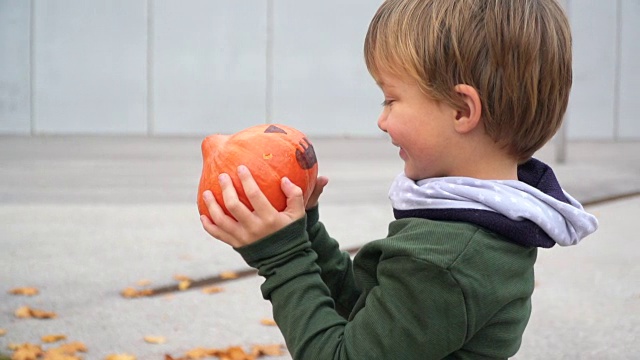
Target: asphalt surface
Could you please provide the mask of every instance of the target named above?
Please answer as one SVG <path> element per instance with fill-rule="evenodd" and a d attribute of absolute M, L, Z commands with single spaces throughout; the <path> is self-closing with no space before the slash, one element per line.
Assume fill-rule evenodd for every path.
<path fill-rule="evenodd" d="M 200 138 L 92 137 L 87 136 L 33 137 L 2 136 L 0 140 L 0 328 L 7 331 L 0 339 L 0 354 L 12 343 L 41 343 L 42 335 L 65 334 L 68 341 L 81 341 L 89 348 L 84 359 L 104 359 L 108 354 L 129 353 L 140 359 L 163 359 L 166 353 L 177 357 L 196 347 L 226 348 L 237 344 L 248 350 L 254 344 L 284 344 L 277 327 L 261 325 L 261 319 L 271 319 L 271 305 L 262 299 L 258 288 L 262 280 L 253 274 L 230 280 L 221 280 L 219 274 L 249 269 L 232 249 L 208 237 L 199 223 L 195 199 L 201 168 Z M 537 284 L 531 321 L 516 359 L 639 359 L 640 355 L 640 248 L 634 225 L 640 215 L 640 142 L 607 143 L 593 142 L 573 142 L 568 144 L 566 164 L 556 164 L 553 142 L 535 156 L 553 165 L 563 187 L 599 218 L 600 230 L 575 247 L 541 250 L 536 268 Z M 321 173 L 331 179 L 321 201 L 322 220 L 345 249 L 355 249 L 373 239 L 384 237 L 392 215 L 387 198 L 388 185 L 401 168 L 396 149 L 383 139 L 320 139 L 314 140 Z M 57 313 L 56 319 L 16 319 L 14 312 L 22 305 Z M 120 292 L 127 287 L 164 289 L 162 295 L 133 299 L 122 298 Z M 8 294 L 11 289 L 29 286 L 39 289 L 39 295 L 29 297 Z M 188 277 L 197 285 L 182 291 L 177 290 L 176 274 Z M 144 336 L 164 336 L 165 344 L 146 344 Z M 204 284 L 223 288 L 218 294 L 203 294 Z M 267 359 L 291 359 L 288 354 Z M 150 284 L 144 286 L 136 285 L 142 279 Z"/>

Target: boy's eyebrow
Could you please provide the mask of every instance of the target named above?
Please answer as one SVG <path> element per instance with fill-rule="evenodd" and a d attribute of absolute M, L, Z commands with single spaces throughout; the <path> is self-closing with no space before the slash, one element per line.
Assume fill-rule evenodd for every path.
<path fill-rule="evenodd" d="M 394 86 L 384 82 L 385 81 L 379 80 L 381 81 L 376 81 L 377 85 L 381 88 L 393 88 Z"/>

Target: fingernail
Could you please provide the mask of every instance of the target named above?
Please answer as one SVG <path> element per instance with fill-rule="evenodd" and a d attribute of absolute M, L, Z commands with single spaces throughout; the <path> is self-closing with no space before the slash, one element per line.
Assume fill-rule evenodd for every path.
<path fill-rule="evenodd" d="M 239 165 L 237 169 L 238 173 L 244 173 L 248 172 L 248 168 L 244 165 Z"/>
<path fill-rule="evenodd" d="M 212 198 L 213 196 L 211 191 L 207 190 L 203 193 L 203 198 L 206 200 L 208 200 Z"/>
<path fill-rule="evenodd" d="M 228 178 L 228 174 L 224 173 L 221 173 L 218 177 L 219 182 L 222 183 L 226 182 Z"/>
<path fill-rule="evenodd" d="M 292 183 L 291 182 L 287 177 L 283 177 L 283 179 L 282 179 L 284 183 L 288 185 Z"/>

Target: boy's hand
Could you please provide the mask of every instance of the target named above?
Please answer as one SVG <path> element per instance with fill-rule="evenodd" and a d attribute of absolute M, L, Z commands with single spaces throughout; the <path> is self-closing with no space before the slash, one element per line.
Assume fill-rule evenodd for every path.
<path fill-rule="evenodd" d="M 246 166 L 238 166 L 238 174 L 245 193 L 254 210 L 253 212 L 239 201 L 236 191 L 228 174 L 220 174 L 219 181 L 225 206 L 235 219 L 225 214 L 210 191 L 204 191 L 203 197 L 213 221 L 203 214 L 200 218 L 204 228 L 210 235 L 236 248 L 251 244 L 262 238 L 275 232 L 301 218 L 305 215 L 305 209 L 302 190 L 288 179 L 284 177 L 281 182 L 281 187 L 287 199 L 287 208 L 282 212 L 278 212 L 271 204 L 258 186 Z"/>
<path fill-rule="evenodd" d="M 327 177 L 321 176 L 317 178 L 315 186 L 309 198 L 305 208 L 308 210 L 313 208 L 318 205 L 318 200 L 324 188 L 328 183 L 329 179 Z"/>

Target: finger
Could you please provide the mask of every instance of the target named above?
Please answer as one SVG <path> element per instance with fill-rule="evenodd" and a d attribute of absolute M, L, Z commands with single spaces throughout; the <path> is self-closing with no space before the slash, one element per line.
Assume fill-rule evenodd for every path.
<path fill-rule="evenodd" d="M 315 207 L 318 203 L 319 198 L 323 191 L 325 186 L 328 184 L 329 180 L 327 177 L 321 176 L 317 178 L 315 186 L 311 193 L 307 202 L 306 208 L 309 209 Z"/>
<path fill-rule="evenodd" d="M 224 204 L 227 209 L 232 216 L 240 222 L 245 222 L 251 220 L 252 214 L 250 210 L 239 200 L 237 192 L 235 188 L 229 175 L 225 173 L 219 175 L 219 183 L 221 187 Z"/>
<path fill-rule="evenodd" d="M 238 226 L 237 221 L 226 214 L 213 195 L 211 191 L 207 190 L 202 195 L 206 206 L 209 211 L 210 217 L 208 220 L 223 230 L 228 233 L 233 232 Z"/>
<path fill-rule="evenodd" d="M 284 212 L 288 214 L 292 219 L 297 219 L 304 216 L 305 210 L 303 194 L 302 189 L 296 185 L 291 182 L 288 178 L 284 177 L 281 182 L 281 188 L 287 198 L 287 206 Z"/>
<path fill-rule="evenodd" d="M 236 243 L 233 237 L 211 221 L 206 215 L 201 215 L 200 218 L 202 224 L 205 231 L 213 237 L 235 247 Z"/>
<path fill-rule="evenodd" d="M 273 212 L 274 208 L 257 184 L 250 171 L 246 166 L 240 165 L 238 168 L 238 175 L 240 179 L 246 196 L 252 206 L 257 214 L 263 214 L 266 212 Z"/>

